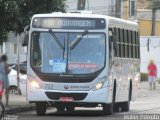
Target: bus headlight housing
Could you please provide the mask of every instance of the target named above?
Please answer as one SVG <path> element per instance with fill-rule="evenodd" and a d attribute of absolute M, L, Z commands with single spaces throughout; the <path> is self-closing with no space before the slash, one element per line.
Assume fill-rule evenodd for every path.
<path fill-rule="evenodd" d="M 31 86 L 38 89 L 41 88 L 38 82 L 34 80 L 31 80 L 30 83 Z"/>
<path fill-rule="evenodd" d="M 104 84 L 104 82 L 98 82 L 95 87 L 96 89 L 97 90 L 102 88 Z"/>
<path fill-rule="evenodd" d="M 105 82 L 107 78 L 105 75 L 104 77 L 100 78 L 98 82 L 96 83 L 95 88 L 97 90 L 101 89 L 103 87 Z"/>

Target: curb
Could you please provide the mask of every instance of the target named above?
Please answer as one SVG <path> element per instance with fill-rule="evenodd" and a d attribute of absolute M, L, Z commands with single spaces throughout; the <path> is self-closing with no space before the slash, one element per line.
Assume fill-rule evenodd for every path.
<path fill-rule="evenodd" d="M 20 106 L 22 107 L 18 107 L 5 109 L 5 113 L 8 114 L 13 114 L 17 113 L 24 112 L 32 110 L 35 110 L 35 106 Z"/>

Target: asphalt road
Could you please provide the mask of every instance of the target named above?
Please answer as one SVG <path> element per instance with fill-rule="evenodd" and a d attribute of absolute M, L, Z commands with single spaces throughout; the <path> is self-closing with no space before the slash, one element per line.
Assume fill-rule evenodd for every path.
<path fill-rule="evenodd" d="M 148 88 L 148 84 L 144 83 L 142 83 L 142 87 L 139 98 L 136 101 L 132 102 L 131 103 L 131 107 L 129 112 L 122 112 L 114 113 L 114 114 L 110 116 L 104 115 L 101 112 L 101 108 L 88 109 L 82 108 L 76 108 L 76 111 L 71 113 L 57 113 L 55 108 L 49 108 L 49 110 L 47 110 L 47 112 L 46 116 L 37 116 L 35 112 L 36 111 L 31 111 L 17 114 L 18 116 L 18 120 L 124 120 L 124 115 L 129 114 L 129 115 L 140 114 L 138 115 L 145 114 L 160 114 L 160 86 L 158 86 L 156 91 L 149 91 Z"/>

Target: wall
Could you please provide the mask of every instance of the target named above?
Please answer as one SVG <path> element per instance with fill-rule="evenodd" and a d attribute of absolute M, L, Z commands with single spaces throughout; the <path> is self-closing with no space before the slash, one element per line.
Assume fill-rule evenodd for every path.
<path fill-rule="evenodd" d="M 140 35 L 143 36 L 150 36 L 151 35 L 152 25 L 152 21 L 150 20 L 140 20 L 139 23 Z M 160 36 L 160 21 L 156 21 L 156 36 Z"/>
<path fill-rule="evenodd" d="M 143 36 L 140 38 L 140 42 L 141 48 L 140 46 L 141 50 L 141 72 L 143 73 L 147 73 L 147 68 L 148 64 L 151 59 L 154 60 L 157 66 L 158 70 L 158 78 L 160 78 L 160 57 L 157 56 L 159 56 L 160 46 L 160 37 L 154 36 L 153 37 L 149 36 Z M 149 38 L 149 50 L 148 52 L 147 46 L 148 40 Z"/>
<path fill-rule="evenodd" d="M 138 9 L 137 16 L 138 21 L 139 25 L 140 33 L 141 36 L 149 36 L 151 35 L 152 27 L 152 10 L 146 9 Z M 160 11 L 157 11 L 156 16 L 156 36 L 160 36 Z"/>
<path fill-rule="evenodd" d="M 113 12 L 111 12 L 111 7 L 113 3 L 114 5 L 114 0 L 86 0 L 85 10 L 87 10 L 91 11 L 96 14 L 105 14 L 103 15 L 113 14 Z M 73 11 L 77 10 L 77 4 L 78 0 L 66 0 L 67 11 Z"/>
<path fill-rule="evenodd" d="M 8 36 L 8 41 L 2 45 L 0 49 L 4 49 L 0 51 L 0 54 L 5 54 L 3 53 L 7 54 L 8 58 L 8 63 L 11 64 L 15 64 L 17 61 L 17 51 L 18 51 L 17 47 L 18 49 L 17 44 L 17 38 L 14 32 L 10 32 Z M 24 34 L 21 34 L 20 39 L 19 43 L 18 41 L 19 46 L 20 62 L 22 62 L 26 61 L 26 58 L 27 54 L 26 56 L 27 49 L 26 47 L 22 47 L 23 35 Z"/>

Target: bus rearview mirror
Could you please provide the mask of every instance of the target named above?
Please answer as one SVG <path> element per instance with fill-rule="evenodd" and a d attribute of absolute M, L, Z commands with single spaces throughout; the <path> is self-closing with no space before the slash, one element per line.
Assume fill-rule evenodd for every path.
<path fill-rule="evenodd" d="M 24 29 L 24 35 L 23 46 L 28 46 L 29 37 L 29 33 L 30 27 L 28 24 Z"/>
<path fill-rule="evenodd" d="M 24 36 L 23 45 L 24 46 L 28 46 L 29 37 L 29 33 L 27 31 Z"/>

